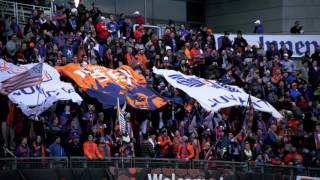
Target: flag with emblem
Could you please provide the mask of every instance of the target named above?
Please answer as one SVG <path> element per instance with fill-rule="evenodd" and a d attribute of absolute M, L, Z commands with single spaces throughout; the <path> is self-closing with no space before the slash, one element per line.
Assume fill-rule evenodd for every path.
<path fill-rule="evenodd" d="M 39 85 L 42 81 L 42 73 L 43 65 L 44 64 L 41 63 L 37 64 L 31 68 L 23 72 L 9 78 L 3 81 L 2 82 L 2 93 L 7 94 L 9 94 L 14 91 L 20 89 L 34 86 Z"/>
<path fill-rule="evenodd" d="M 120 131 L 122 135 L 126 134 L 126 123 L 124 115 L 122 112 L 121 107 L 120 109 L 119 97 L 117 100 L 117 109 L 118 119 L 120 127 Z"/>

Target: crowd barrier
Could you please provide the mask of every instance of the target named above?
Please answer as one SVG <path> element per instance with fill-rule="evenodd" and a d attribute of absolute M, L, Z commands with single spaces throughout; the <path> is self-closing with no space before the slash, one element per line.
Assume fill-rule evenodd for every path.
<path fill-rule="evenodd" d="M 320 168 L 301 167 L 282 165 L 255 165 L 245 162 L 223 161 L 213 161 L 199 160 L 185 161 L 177 159 L 153 158 L 137 158 L 113 157 L 102 160 L 89 160 L 84 157 L 58 157 L 60 158 L 47 157 L 43 158 L 39 157 L 40 158 L 0 158 L 0 170 L 34 169 L 68 168 L 76 169 L 87 168 L 105 168 L 112 167 L 121 169 L 132 168 L 146 168 L 150 169 L 159 168 L 182 169 L 190 169 L 213 170 L 230 170 L 234 172 L 256 173 L 285 175 L 290 177 L 294 177 L 298 175 L 317 177 L 320 177 Z"/>

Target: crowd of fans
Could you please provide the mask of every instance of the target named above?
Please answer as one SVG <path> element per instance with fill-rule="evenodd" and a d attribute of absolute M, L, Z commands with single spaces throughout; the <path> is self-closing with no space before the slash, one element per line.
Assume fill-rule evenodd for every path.
<path fill-rule="evenodd" d="M 127 106 L 124 113 L 127 125 L 127 134 L 124 139 L 120 133 L 115 109 L 102 109 L 98 101 L 79 91 L 84 100 L 81 106 L 68 102 L 59 102 L 39 117 L 37 121 L 29 119 L 5 96 L 1 94 L 0 118 L 2 125 L 2 133 L 1 144 L 11 150 L 19 157 L 39 157 L 84 156 L 90 159 L 104 159 L 110 157 L 139 157 L 178 158 L 182 160 L 200 159 L 213 160 L 247 161 L 257 164 L 283 164 L 320 167 L 320 67 L 320 47 L 312 54 L 306 53 L 299 69 L 292 57 L 292 52 L 285 45 L 265 47 L 261 44 L 257 46 L 250 46 L 242 36 L 242 32 L 238 30 L 236 39 L 232 42 L 227 32 L 224 36 L 221 47 L 217 49 L 213 30 L 205 26 L 198 28 L 188 28 L 183 25 L 178 26 L 171 22 L 166 28 L 162 38 L 154 30 L 143 27 L 144 19 L 137 11 L 133 19 L 128 18 L 124 15 L 104 17 L 94 3 L 89 9 L 80 3 L 77 9 L 71 1 L 67 5 L 59 6 L 52 17 L 35 10 L 25 26 L 18 24 L 15 17 L 0 17 L 0 58 L 17 65 L 38 62 L 40 58 L 52 66 L 62 66 L 69 63 L 80 63 L 95 64 L 114 69 L 122 65 L 128 65 L 138 72 L 144 75 L 150 87 L 169 100 L 167 105 L 153 112 L 137 110 Z M 194 100 L 179 90 L 172 87 L 162 78 L 152 73 L 152 66 L 164 69 L 173 69 L 189 75 L 218 80 L 227 84 L 237 85 L 252 95 L 267 101 L 283 114 L 283 119 L 274 119 L 271 115 L 255 111 L 252 128 L 243 132 L 243 122 L 247 116 L 247 109 L 239 107 L 226 108 L 214 113 L 207 112 Z M 136 23 L 140 25 L 134 32 L 132 26 Z"/>

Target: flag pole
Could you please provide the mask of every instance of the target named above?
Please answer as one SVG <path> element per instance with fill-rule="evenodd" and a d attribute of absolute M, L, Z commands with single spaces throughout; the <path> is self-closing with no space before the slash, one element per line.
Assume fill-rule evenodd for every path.
<path fill-rule="evenodd" d="M 41 87 L 42 81 L 38 86 L 37 84 L 38 90 L 37 104 L 35 105 L 38 105 L 40 96 Z M 41 65 L 41 74 L 42 76 L 43 68 L 43 61 L 40 55 L 38 57 L 39 62 Z"/>

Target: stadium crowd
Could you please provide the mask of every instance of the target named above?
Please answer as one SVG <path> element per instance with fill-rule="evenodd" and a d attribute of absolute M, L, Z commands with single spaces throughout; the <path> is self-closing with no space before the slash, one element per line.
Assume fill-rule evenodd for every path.
<path fill-rule="evenodd" d="M 222 40 L 222 46 L 217 50 L 213 29 L 205 26 L 198 28 L 188 28 L 183 25 L 178 26 L 170 21 L 162 38 L 153 29 L 143 28 L 144 18 L 136 11 L 133 20 L 124 15 L 104 17 L 94 3 L 91 7 L 86 7 L 81 2 L 77 8 L 71 0 L 67 5 L 58 6 L 56 11 L 52 17 L 35 10 L 25 26 L 18 24 L 16 18 L 0 16 L 0 58 L 15 64 L 25 64 L 38 62 L 38 56 L 51 66 L 62 66 L 69 63 L 80 63 L 95 64 L 114 69 L 122 65 L 130 65 L 135 71 L 144 75 L 150 87 L 169 100 L 168 105 L 152 112 L 133 109 L 127 105 L 124 115 L 127 125 L 127 138 L 121 138 L 115 109 L 102 109 L 98 101 L 79 91 L 84 100 L 81 106 L 68 102 L 59 102 L 40 116 L 37 121 L 29 119 L 5 95 L 1 95 L 0 115 L 2 136 L 1 145 L 9 148 L 19 157 L 38 157 L 85 156 L 89 159 L 102 159 L 110 157 L 141 157 L 178 158 L 182 160 L 200 159 L 213 160 L 248 161 L 259 165 L 268 164 L 278 165 L 283 164 L 320 167 L 320 47 L 312 54 L 306 53 L 302 61 L 302 66 L 298 68 L 290 50 L 283 44 L 280 48 L 273 44 L 269 47 L 249 45 L 243 37 L 241 31 L 237 31 L 237 36 L 232 43 L 227 31 Z M 248 116 L 247 109 L 240 107 L 225 108 L 215 113 L 206 112 L 197 102 L 178 89 L 173 88 L 162 78 L 152 73 L 152 66 L 164 69 L 173 69 L 188 75 L 194 75 L 208 79 L 215 79 L 227 84 L 237 85 L 252 95 L 267 101 L 282 113 L 284 118 L 278 121 L 268 114 L 255 111 L 251 128 L 247 131 L 243 131 L 243 122 Z M 139 24 L 137 30 L 133 32 L 132 24 Z"/>

